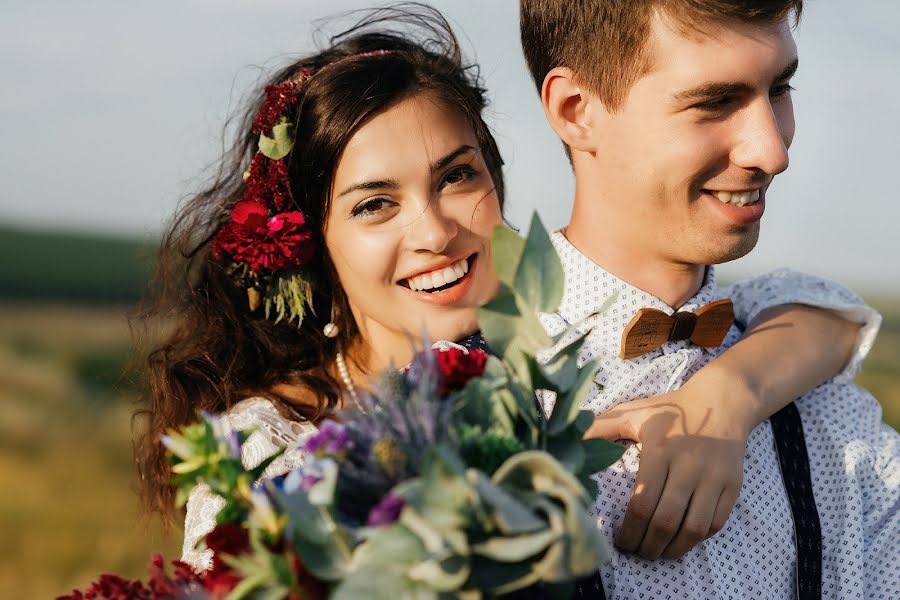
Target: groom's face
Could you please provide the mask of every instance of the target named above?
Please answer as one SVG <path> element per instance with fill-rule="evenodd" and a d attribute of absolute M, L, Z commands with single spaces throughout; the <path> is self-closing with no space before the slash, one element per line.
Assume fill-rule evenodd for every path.
<path fill-rule="evenodd" d="M 795 132 L 789 81 L 797 65 L 797 53 L 788 22 L 762 25 L 735 23 L 706 25 L 699 31 L 681 31 L 661 18 L 655 18 L 648 43 L 653 61 L 650 71 L 634 83 L 621 110 L 615 113 L 604 112 L 597 135 L 600 150 L 594 158 L 606 201 L 613 204 L 617 222 L 628 225 L 630 239 L 666 261 L 687 264 L 712 264 L 733 260 L 749 252 L 757 241 L 769 183 L 788 166 L 788 150 Z"/>

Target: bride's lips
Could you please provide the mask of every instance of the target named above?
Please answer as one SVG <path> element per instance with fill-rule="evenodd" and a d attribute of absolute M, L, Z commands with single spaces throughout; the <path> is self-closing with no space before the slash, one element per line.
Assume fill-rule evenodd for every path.
<path fill-rule="evenodd" d="M 414 291 L 405 286 L 401 285 L 403 287 L 418 300 L 438 305 L 449 305 L 457 303 L 464 298 L 471 288 L 474 280 L 474 273 L 478 258 L 478 254 L 474 254 L 468 260 L 469 265 L 468 270 L 464 276 L 454 281 L 452 285 L 446 289 L 434 292 L 422 291 Z"/>

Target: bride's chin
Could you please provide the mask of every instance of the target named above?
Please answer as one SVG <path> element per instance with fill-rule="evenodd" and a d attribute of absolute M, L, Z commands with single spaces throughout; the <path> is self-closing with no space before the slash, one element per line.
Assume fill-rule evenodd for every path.
<path fill-rule="evenodd" d="M 432 321 L 427 326 L 427 334 L 432 341 L 437 341 L 441 340 L 450 341 L 456 341 L 467 337 L 479 330 L 477 318 L 473 310 L 471 316 L 461 317 L 450 322 L 440 323 Z"/>

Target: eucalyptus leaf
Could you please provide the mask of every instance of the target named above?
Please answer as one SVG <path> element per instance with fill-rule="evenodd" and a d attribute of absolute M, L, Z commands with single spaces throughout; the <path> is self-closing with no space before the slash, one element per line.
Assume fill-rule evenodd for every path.
<path fill-rule="evenodd" d="M 585 458 L 584 471 L 590 474 L 595 474 L 607 468 L 620 459 L 624 452 L 624 448 L 617 444 L 604 439 L 596 438 L 583 440 L 582 444 L 585 452 Z"/>
<path fill-rule="evenodd" d="M 439 591 L 449 592 L 457 590 L 465 583 L 469 576 L 470 568 L 468 560 L 458 556 L 451 556 L 441 560 L 425 560 L 411 567 L 407 573 L 410 579 L 424 583 L 430 588 Z"/>
<path fill-rule="evenodd" d="M 525 246 L 525 240 L 514 231 L 506 226 L 497 226 L 494 230 L 492 239 L 491 252 L 494 269 L 500 281 L 510 287 L 514 285 L 515 277 Z"/>
<path fill-rule="evenodd" d="M 283 494 L 277 491 L 273 493 L 276 505 L 288 516 L 285 534 L 299 553 L 306 568 L 319 578 L 328 581 L 334 581 L 346 576 L 349 571 L 353 548 L 353 543 L 345 532 L 338 526 L 328 508 L 313 505 L 305 494 Z"/>
<path fill-rule="evenodd" d="M 575 428 L 568 430 L 571 434 L 558 436 L 550 437 L 548 441 L 547 450 L 556 459 L 571 473 L 578 473 L 582 471 L 585 463 L 586 455 L 581 438 L 581 434 Z"/>
<path fill-rule="evenodd" d="M 476 545 L 471 546 L 473 553 L 479 554 L 498 561 L 511 562 L 523 561 L 545 550 L 548 546 L 559 538 L 560 533 L 546 529 L 533 533 L 507 537 L 496 536 Z"/>
<path fill-rule="evenodd" d="M 477 309 L 478 320 L 481 331 L 487 345 L 494 351 L 504 357 L 510 344 L 518 332 L 518 322 L 522 315 L 519 311 L 515 297 L 509 288 L 501 284 L 498 294 L 491 300 Z"/>
<path fill-rule="evenodd" d="M 548 422 L 547 430 L 550 435 L 558 433 L 571 424 L 575 422 L 583 404 L 594 385 L 594 376 L 596 371 L 593 364 L 588 364 L 580 369 L 575 383 L 567 393 L 558 395 Z"/>
<path fill-rule="evenodd" d="M 578 373 L 578 357 L 583 339 L 590 333 L 590 329 L 578 332 L 565 342 L 562 346 L 555 348 L 552 356 L 544 358 L 540 367 L 542 377 L 553 386 L 552 390 L 561 393 L 568 392 L 575 383 Z"/>
<path fill-rule="evenodd" d="M 524 562 L 509 563 L 493 560 L 476 554 L 472 559 L 472 572 L 468 585 L 476 589 L 492 592 L 491 597 L 522 589 L 537 582 L 539 577 L 532 569 L 532 563 Z"/>
<path fill-rule="evenodd" d="M 496 526 L 500 532 L 506 535 L 514 535 L 534 532 L 546 527 L 545 522 L 534 514 L 529 508 L 523 505 L 512 495 L 489 479 L 481 472 L 470 469 L 467 473 L 467 477 L 474 485 L 482 500 L 488 507 Z"/>
<path fill-rule="evenodd" d="M 588 410 L 581 410 L 576 418 L 575 425 L 576 430 L 581 434 L 584 434 L 591 426 L 594 422 L 596 417 L 592 411 Z"/>
<path fill-rule="evenodd" d="M 437 591 L 429 590 L 427 586 L 409 579 L 406 574 L 406 565 L 401 564 L 393 567 L 359 569 L 350 574 L 333 589 L 329 596 L 330 600 L 358 600 L 362 598 L 373 600 L 399 600 L 409 598 L 417 600 L 438 600 L 439 596 Z"/>
<path fill-rule="evenodd" d="M 529 307 L 525 301 L 520 295 L 516 294 L 517 309 L 521 316 L 517 325 L 516 337 L 520 342 L 521 349 L 534 356 L 540 352 L 551 347 L 553 343 L 553 339 L 546 331 L 539 319 L 535 311 Z"/>
<path fill-rule="evenodd" d="M 264 134 L 260 135 L 259 144 L 259 151 L 268 158 L 274 160 L 279 160 L 285 157 L 292 149 L 294 142 L 291 133 L 291 126 L 288 120 L 283 116 L 276 125 L 272 127 L 272 138 Z"/>
<path fill-rule="evenodd" d="M 553 312 L 558 308 L 562 298 L 564 285 L 564 275 L 561 262 L 547 232 L 536 213 L 532 218 L 521 259 L 516 272 L 513 288 L 533 312 Z"/>

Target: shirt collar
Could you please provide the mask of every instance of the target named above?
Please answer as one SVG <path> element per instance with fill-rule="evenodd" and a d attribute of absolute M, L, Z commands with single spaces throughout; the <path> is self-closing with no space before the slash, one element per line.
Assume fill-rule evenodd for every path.
<path fill-rule="evenodd" d="M 562 300 L 556 314 L 569 324 L 577 323 L 598 310 L 616 293 L 615 298 L 600 318 L 604 319 L 604 340 L 609 342 L 610 347 L 618 347 L 625 327 L 640 308 L 654 308 L 671 315 L 677 311 L 658 298 L 620 279 L 592 261 L 578 250 L 563 234 L 560 229 L 551 233 L 551 240 L 562 262 L 565 286 Z M 703 284 L 696 294 L 677 310 L 694 312 L 700 307 L 722 297 L 717 285 L 714 266 L 708 266 Z"/>

